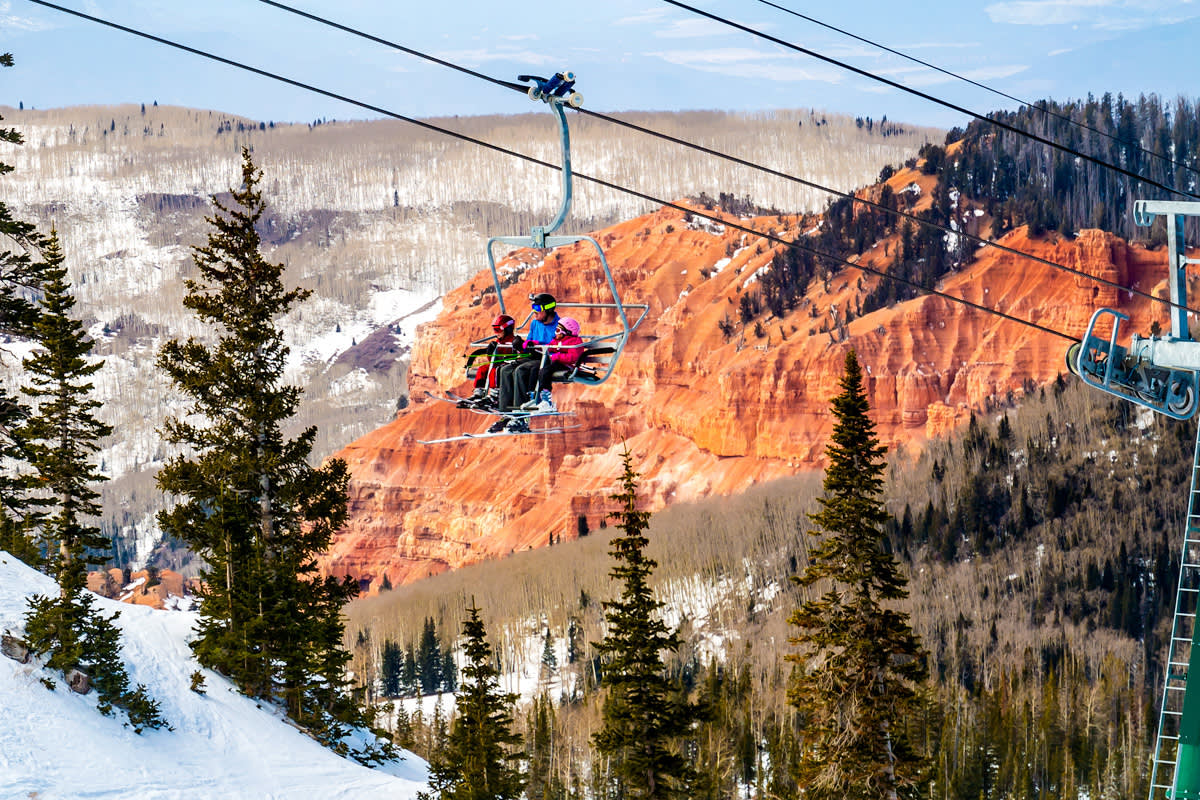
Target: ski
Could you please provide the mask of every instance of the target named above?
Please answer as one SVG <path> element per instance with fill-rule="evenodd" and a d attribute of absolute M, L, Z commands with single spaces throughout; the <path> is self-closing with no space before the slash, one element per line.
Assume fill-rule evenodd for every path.
<path fill-rule="evenodd" d="M 503 412 L 493 409 L 469 407 L 461 409 L 487 416 L 498 416 L 511 419 L 516 418 L 530 419 L 538 417 L 573 416 L 575 412 L 567 411 L 560 411 L 546 412 L 514 410 Z M 461 401 L 469 399 L 449 393 L 445 396 L 426 391 L 426 395 L 431 399 L 456 405 Z"/>
<path fill-rule="evenodd" d="M 462 401 L 470 399 L 470 398 L 458 396 L 452 393 L 448 393 L 445 395 L 439 395 L 427 390 L 425 393 L 427 397 L 433 400 L 457 405 L 456 404 Z"/>
<path fill-rule="evenodd" d="M 453 442 L 480 440 L 484 439 L 530 435 L 552 435 L 561 434 L 582 427 L 581 425 L 573 425 L 544 429 L 517 431 L 501 431 L 494 433 L 465 433 L 455 436 L 429 440 L 416 440 L 420 443 L 428 445 Z"/>

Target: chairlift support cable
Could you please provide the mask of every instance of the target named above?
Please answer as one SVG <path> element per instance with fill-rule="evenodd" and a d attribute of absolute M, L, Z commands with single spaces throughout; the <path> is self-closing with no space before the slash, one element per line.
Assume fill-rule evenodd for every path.
<path fill-rule="evenodd" d="M 1171 301 L 1138 289 L 1124 286 L 1118 283 L 982 237 L 925 219 L 898 209 L 892 209 L 849 192 L 845 192 L 730 154 L 633 123 L 608 114 L 580 107 L 578 112 L 743 166 L 864 205 L 922 226 L 934 228 L 955 236 L 1054 268 L 1155 302 L 1171 306 Z M 263 3 L 310 20 L 397 50 L 404 53 L 512 90 L 526 93 L 529 86 L 503 80 L 408 47 L 299 9 L 275 0 L 258 0 Z M 1185 309 L 1199 314 L 1200 310 Z"/>
<path fill-rule="evenodd" d="M 1058 113 L 1045 106 L 1019 98 L 975 80 L 865 37 L 768 0 L 757 0 L 762 4 L 779 10 L 822 27 L 897 56 L 1035 110 L 1106 138 L 1115 143 L 1125 145 L 1162 161 L 1166 164 L 1186 170 L 1195 174 L 1200 174 L 1200 170 L 1174 160 L 1167 156 L 1146 148 L 1137 143 L 1124 140 L 1119 137 L 1073 119 L 1067 115 Z"/>
<path fill-rule="evenodd" d="M 562 169 L 558 165 L 455 131 L 325 89 L 108 20 L 58 5 L 47 0 L 28 0 L 30 2 L 239 69 L 361 108 L 500 153 L 551 169 Z M 920 292 L 941 298 L 1076 343 L 1078 338 L 1062 332 L 920 284 L 916 282 L 818 251 L 813 248 L 766 233 L 618 184 L 575 171 L 574 177 L 664 206 L 683 211 L 778 244 L 803 250 L 833 262 L 909 286 Z"/>
<path fill-rule="evenodd" d="M 1115 171 L 1129 178 L 1178 196 L 1200 200 L 1200 195 L 1168 186 L 1096 157 L 1081 152 L 1034 133 L 1029 132 L 929 94 L 831 57 L 729 19 L 703 10 L 678 0 L 661 0 L 668 4 L 749 34 L 785 48 L 793 50 L 918 97 L 990 124 L 1005 131 L 1022 136 L 1072 156 Z"/>

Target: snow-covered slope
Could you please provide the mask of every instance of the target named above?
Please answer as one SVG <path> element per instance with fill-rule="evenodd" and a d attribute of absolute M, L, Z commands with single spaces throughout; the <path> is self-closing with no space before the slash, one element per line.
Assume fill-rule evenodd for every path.
<path fill-rule="evenodd" d="M 174 730 L 147 730 L 140 736 L 124 725 L 122 716 L 105 717 L 96 710 L 95 693 L 83 697 L 68 690 L 54 672 L 0 656 L 0 798 L 52 800 L 84 797 L 94 800 L 136 797 L 142 800 L 208 798 L 255 800 L 297 798 L 308 800 L 373 796 L 402 800 L 425 788 L 425 763 L 408 753 L 404 760 L 375 771 L 344 760 L 281 721 L 280 715 L 235 691 L 227 681 L 206 670 L 206 695 L 190 691 L 190 676 L 197 666 L 186 643 L 195 618 L 191 613 L 160 611 L 100 599 L 96 603 L 108 615 L 117 610 L 124 635 L 124 655 L 133 684 L 144 683 Z M 57 592 L 54 582 L 0 550 L 0 628 L 19 634 L 28 595 Z M 53 679 L 58 688 L 50 692 L 42 679 Z"/>

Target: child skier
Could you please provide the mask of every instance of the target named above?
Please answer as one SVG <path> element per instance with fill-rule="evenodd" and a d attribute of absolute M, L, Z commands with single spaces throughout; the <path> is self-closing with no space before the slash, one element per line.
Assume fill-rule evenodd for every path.
<path fill-rule="evenodd" d="M 484 357 L 484 363 L 477 368 L 474 381 L 474 390 L 471 396 L 459 402 L 457 406 L 461 408 L 495 409 L 498 404 L 498 381 L 501 366 L 521 357 L 523 345 L 521 337 L 515 335 L 515 319 L 505 314 L 500 314 L 493 320 L 492 327 L 496 338 L 491 341 L 487 347 L 474 351 L 468 356 L 467 365 L 469 371 L 475 358 Z"/>
<path fill-rule="evenodd" d="M 561 317 L 557 325 L 555 337 L 543 348 L 548 354 L 539 371 L 537 389 L 532 399 L 521 406 L 522 410 L 527 410 L 536 413 L 551 413 L 557 411 L 551 392 L 551 385 L 554 375 L 563 372 L 569 372 L 577 366 L 583 354 L 583 340 L 580 336 L 580 323 L 571 317 Z"/>

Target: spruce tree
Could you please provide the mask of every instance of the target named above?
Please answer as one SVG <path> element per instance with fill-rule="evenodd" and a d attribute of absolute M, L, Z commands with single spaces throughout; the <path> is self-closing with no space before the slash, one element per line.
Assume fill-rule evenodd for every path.
<path fill-rule="evenodd" d="M 198 277 L 187 281 L 184 303 L 214 335 L 212 342 L 171 340 L 162 347 L 157 363 L 191 402 L 185 413 L 165 421 L 164 437 L 185 452 L 168 460 L 158 475 L 158 486 L 178 499 L 176 505 L 158 516 L 163 531 L 187 543 L 205 562 L 197 636 L 191 646 L 202 664 L 230 676 L 247 695 L 282 701 L 289 715 L 323 742 L 338 749 L 347 722 L 364 721 L 348 696 L 344 674 L 349 655 L 343 644 L 342 604 L 358 592 L 354 581 L 317 576 L 316 559 L 346 519 L 346 463 L 333 459 L 316 469 L 308 464 L 317 430 L 310 427 L 289 440 L 281 427 L 295 414 L 302 390 L 282 381 L 288 349 L 276 321 L 310 292 L 284 286 L 282 265 L 266 261 L 257 227 L 266 209 L 259 184 L 263 175 L 243 148 L 240 186 L 232 190 L 229 206 L 214 197 L 207 244 L 192 251 Z"/>
<path fill-rule="evenodd" d="M 615 800 L 686 797 L 691 772 L 679 749 L 680 738 L 692 729 L 695 710 L 673 693 L 660 653 L 679 649 L 680 641 L 676 632 L 669 630 L 657 613 L 663 604 L 655 600 L 648 581 L 657 563 L 645 554 L 650 513 L 638 510 L 637 477 L 630 452 L 624 451 L 621 491 L 611 497 L 620 504 L 620 510 L 609 515 L 618 521 L 619 534 L 611 542 L 610 554 L 616 563 L 608 574 L 622 586 L 620 599 L 602 604 L 607 625 L 604 641 L 594 644 L 603 662 L 602 683 L 607 689 L 603 704 L 603 723 L 592 740 L 608 767 L 602 786 L 603 797 Z"/>
<path fill-rule="evenodd" d="M 105 564 L 110 543 L 93 522 L 99 517 L 98 492 L 92 487 L 104 478 L 92 462 L 101 439 L 113 430 L 95 416 L 101 404 L 93 398 L 90 378 L 104 363 L 89 359 L 93 343 L 71 314 L 75 304 L 56 232 L 52 231 L 44 247 L 42 310 L 31 330 L 39 348 L 23 362 L 29 384 L 21 387 L 34 409 L 19 431 L 46 503 L 38 517 L 40 543 L 49 554 L 46 565 L 60 586 L 59 598 L 32 597 L 26 617 L 26 639 L 34 652 L 48 654 L 47 665 L 64 673 L 77 668 L 87 673 L 100 698 L 99 709 L 108 714 L 114 705 L 128 710 L 135 729 L 163 726 L 157 703 L 147 697 L 143 686 L 132 692 L 120 652 L 120 633 L 112 620 L 93 608 L 94 596 L 85 591 L 87 564 Z"/>
<path fill-rule="evenodd" d="M 437 635 L 435 620 L 431 617 L 427 617 L 424 622 L 417 659 L 422 695 L 429 695 L 437 693 L 441 690 L 442 682 L 441 676 L 442 660 L 440 642 Z"/>
<path fill-rule="evenodd" d="M 0 386 L 0 460 L 7 465 L 0 473 L 0 547 L 33 566 L 39 566 L 41 553 L 29 537 L 36 522 L 37 504 L 31 500 L 30 493 L 35 481 L 28 466 L 29 455 L 19 431 L 28 415 L 28 408 L 21 399 Z M 6 204 L 0 199 L 0 335 L 29 339 L 38 314 L 35 298 L 43 281 L 41 252 L 46 240 L 33 223 L 17 218 Z M 24 144 L 19 130 L 0 126 L 0 142 L 16 145 Z M 2 53 L 0 57 L 0 67 L 12 67 L 14 63 L 11 53 Z M 13 166 L 0 161 L 0 176 L 13 172 Z M 0 352 L 0 364 L 12 356 Z"/>
<path fill-rule="evenodd" d="M 890 518 L 881 501 L 885 449 L 879 443 L 871 420 L 857 356 L 852 350 L 847 354 L 840 392 L 832 401 L 834 421 L 819 511 L 810 515 L 815 541 L 808 566 L 795 581 L 805 588 L 823 591 L 819 597 L 805 601 L 788 619 L 798 632 L 789 640 L 799 648 L 786 658 L 794 664 L 787 696 L 800 715 L 800 741 L 794 775 L 804 797 L 815 799 L 918 797 L 928 764 L 908 733 L 920 716 L 922 684 L 926 678 L 925 654 L 904 613 L 886 605 L 907 596 L 906 580 L 885 544 L 885 526 Z"/>
<path fill-rule="evenodd" d="M 51 495 L 52 509 L 41 517 L 41 533 L 44 545 L 58 554 L 52 572 L 58 579 L 64 597 L 72 583 L 86 584 L 86 563 L 105 564 L 110 543 L 97 527 L 86 523 L 86 519 L 99 517 L 98 492 L 91 487 L 104 479 L 91 459 L 99 449 L 99 441 L 113 430 L 95 416 L 101 404 L 92 397 L 93 387 L 88 378 L 100 369 L 104 362 L 89 359 L 93 344 L 80 323 L 70 315 L 75 305 L 56 231 L 52 231 L 45 248 L 42 312 L 31 330 L 39 348 L 23 362 L 29 383 L 20 389 L 37 407 L 20 431 L 38 477 L 37 484 Z"/>
<path fill-rule="evenodd" d="M 382 655 L 380 671 L 381 681 L 381 695 L 386 698 L 394 698 L 401 696 L 401 685 L 403 666 L 403 652 L 398 644 L 389 640 L 385 640 Z"/>
<path fill-rule="evenodd" d="M 436 751 L 430 761 L 430 785 L 442 800 L 511 800 L 521 796 L 524 782 L 519 766 L 521 737 L 513 731 L 512 708 L 517 696 L 500 690 L 499 675 L 479 612 L 473 601 L 463 627 L 465 663 L 462 669 L 462 681 L 457 700 L 457 713 L 444 746 Z"/>

